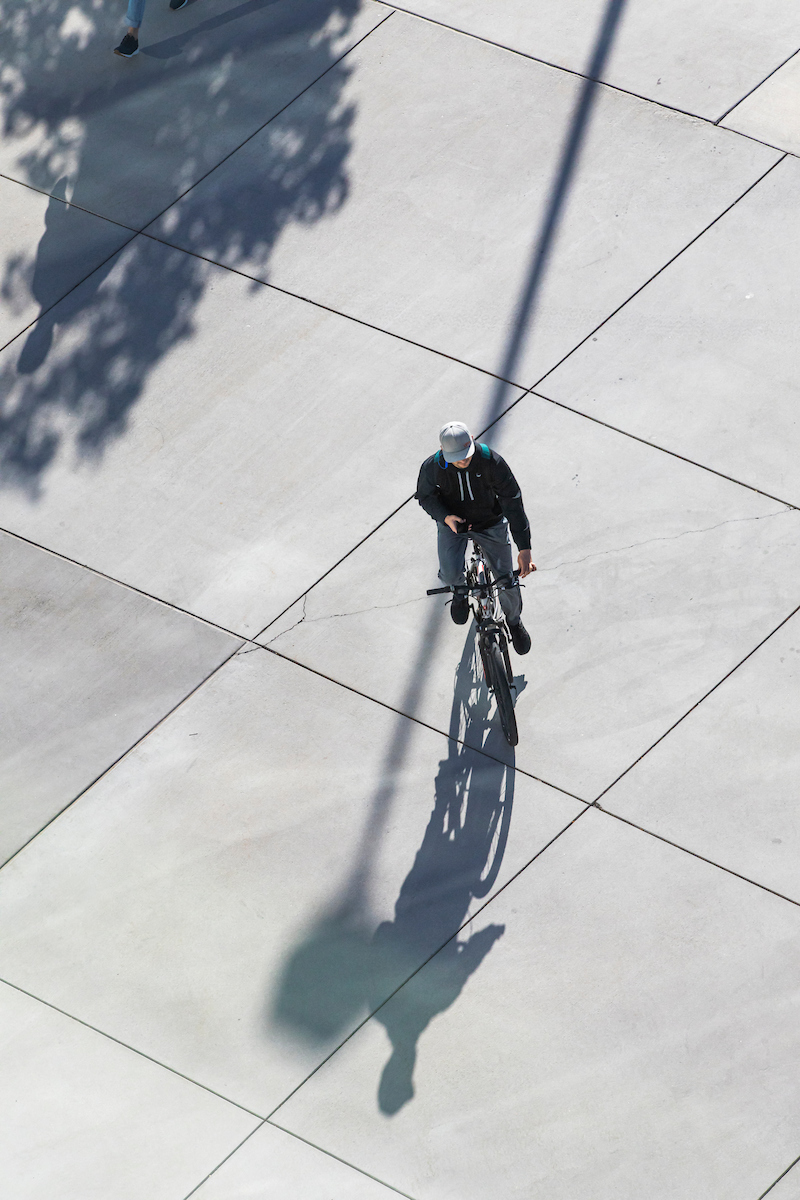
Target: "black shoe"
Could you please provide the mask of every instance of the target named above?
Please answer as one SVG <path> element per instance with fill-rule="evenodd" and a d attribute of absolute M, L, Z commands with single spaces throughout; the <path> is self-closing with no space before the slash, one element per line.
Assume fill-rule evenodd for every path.
<path fill-rule="evenodd" d="M 114 48 L 114 53 L 123 57 L 129 58 L 139 53 L 138 39 L 128 33 L 126 33 L 118 47 Z"/>
<path fill-rule="evenodd" d="M 458 625 L 463 625 L 468 621 L 470 613 L 468 599 L 466 594 L 455 592 L 453 596 L 451 607 L 451 616 L 453 621 Z"/>
<path fill-rule="evenodd" d="M 187 4 L 188 0 L 170 0 L 169 7 L 173 10 L 179 10 Z"/>
<path fill-rule="evenodd" d="M 513 646 L 516 653 L 520 655 L 525 655 L 530 651 L 531 645 L 531 639 L 529 634 L 523 625 L 521 621 L 514 625 L 509 624 L 509 629 Z"/>

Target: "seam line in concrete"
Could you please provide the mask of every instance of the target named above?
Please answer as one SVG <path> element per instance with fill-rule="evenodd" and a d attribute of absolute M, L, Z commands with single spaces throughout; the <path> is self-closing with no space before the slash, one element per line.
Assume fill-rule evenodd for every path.
<path fill-rule="evenodd" d="M 589 811 L 592 806 L 587 806 L 559 831 L 522 867 L 494 893 L 435 950 L 392 991 L 376 1008 L 360 1021 L 346 1037 L 323 1059 L 309 1073 L 268 1115 L 267 1119 L 271 1124 L 275 1114 L 319 1071 L 384 1007 L 451 942 L 511 884 L 583 816 Z"/>
<path fill-rule="evenodd" d="M 279 620 L 293 607 L 301 601 L 305 601 L 309 593 L 359 548 L 381 528 L 407 505 L 415 496 L 411 495 L 404 500 L 353 546 L 302 593 L 288 605 L 251 639 L 256 642 Z"/>
<path fill-rule="evenodd" d="M 587 800 L 516 765 L 512 767 L 503 760 L 487 753 L 485 749 L 472 746 L 458 738 L 454 738 L 447 732 L 397 708 L 386 702 L 359 690 L 354 686 L 346 683 L 267 645 L 258 644 L 258 648 L 348 691 L 410 721 L 493 761 L 585 805 L 590 808 L 594 802 Z"/>
<path fill-rule="evenodd" d="M 252 1110 L 178 1070 L 168 1065 L 139 1049 L 48 1001 L 23 987 L 0 976 L 0 983 L 26 996 L 89 1030 L 178 1077 L 248 1114 L 263 1124 L 265 1118 Z"/>
<path fill-rule="evenodd" d="M 409 1194 L 401 1191 L 385 1181 L 339 1156 L 273 1121 L 264 1119 L 232 1150 L 185 1196 L 183 1200 L 188 1200 L 232 1158 L 251 1138 L 268 1124 L 273 1128 L 278 1130 L 328 1157 L 344 1165 L 408 1200 L 415 1200 Z"/>
<path fill-rule="evenodd" d="M 162 238 L 144 231 L 134 231 L 134 236 L 113 254 L 118 254 L 138 236 L 144 236 L 155 242 L 188 255 L 259 284 L 264 287 L 309 304 L 322 310 L 385 335 L 453 362 L 519 389 L 521 394 L 509 405 L 481 432 L 480 436 L 489 430 L 523 400 L 529 395 L 535 395 L 540 398 L 603 426 L 623 436 L 629 437 L 655 449 L 681 459 L 689 464 L 710 472 L 748 489 L 793 508 L 798 507 L 781 498 L 757 488 L 751 485 L 677 453 L 639 436 L 617 427 L 554 399 L 535 390 L 572 355 L 617 314 L 666 269 L 736 205 L 772 171 L 789 156 L 787 152 L 781 152 L 779 158 L 737 198 L 723 210 L 702 230 L 640 286 L 594 328 L 571 348 L 567 353 L 533 384 L 528 387 L 515 381 L 496 374 L 487 369 L 461 359 L 446 352 L 424 344 L 376 325 L 303 295 L 264 281 L 243 271 L 174 244 Z M 298 603 L 307 593 L 303 592 L 297 597 L 263 629 L 256 636 L 260 636 L 294 604 Z M 0 348 L 0 352 L 35 324 L 49 309 L 39 314 L 35 321 L 18 332 L 4 347 Z M 99 571 L 97 573 L 116 582 L 122 582 Z M 76 565 L 86 566 L 86 564 L 78 563 L 67 556 L 60 555 L 70 561 L 76 562 Z M 90 275 L 101 268 L 108 259 L 93 270 Z M 180 611 L 189 611 L 174 605 L 169 605 Z M 140 589 L 133 588 L 145 595 L 152 595 Z M 0 532 L 11 532 L 0 528 Z M 385 518 L 380 524 L 384 523 L 389 518 Z M 71 293 L 67 292 L 62 300 Z M 229 631 L 222 626 L 215 626 Z M 217 625 L 213 621 L 207 623 Z M 12 536 L 22 536 L 13 533 Z M 395 511 L 399 511 L 402 504 Z M 170 603 L 162 600 L 161 603 Z M 31 541 L 33 545 L 39 544 Z M 312 584 L 308 590 L 316 584 Z M 362 544 L 365 538 L 358 545 Z M 150 596 L 155 599 L 160 598 Z M 29 186 L 24 184 L 20 186 Z M 89 278 L 88 274 L 85 278 Z"/>
<path fill-rule="evenodd" d="M 535 396 L 556 406 L 622 435 L 716 476 L 783 505 L 789 510 L 800 511 L 800 505 L 792 503 L 714 468 L 699 462 L 668 448 L 616 426 L 590 414 L 581 411 L 532 389 L 526 395 Z"/>
<path fill-rule="evenodd" d="M 188 1200 L 192 1196 L 227 1162 L 266 1124 L 266 1119 L 262 1118 L 257 1126 L 241 1141 L 206 1175 L 185 1195 L 184 1200 Z"/>
<path fill-rule="evenodd" d="M 267 120 L 175 198 L 171 200 L 164 208 L 140 228 L 133 227 L 80 205 L 65 201 L 40 188 L 1 172 L 0 177 L 60 202 L 133 233 L 132 237 L 95 267 L 48 308 L 42 309 L 34 320 L 19 331 L 0 348 L 0 354 L 19 337 L 34 325 L 48 312 L 133 241 L 137 234 L 143 234 L 146 229 L 164 216 L 166 212 L 179 202 L 190 192 L 272 122 L 285 112 L 290 106 L 316 84 L 392 16 L 394 12 L 389 12 L 383 19 L 343 53 L 318 76 L 296 94 Z"/>
<path fill-rule="evenodd" d="M 775 74 L 800 52 L 800 49 L 797 49 L 771 71 L 758 83 L 747 92 L 720 116 L 714 123 L 717 127 L 728 116 L 742 103 L 755 92 Z"/>
<path fill-rule="evenodd" d="M 797 1157 L 774 1181 L 756 1200 L 763 1200 L 790 1171 L 800 1163 L 800 1156 Z"/>
<path fill-rule="evenodd" d="M 800 611 L 799 604 L 784 618 L 739 661 L 661 735 L 602 791 L 598 795 L 592 804 L 596 804 L 623 778 L 688 717 L 729 678 L 737 671 L 767 642 Z"/>
<path fill-rule="evenodd" d="M 101 269 L 112 259 L 126 248 L 135 240 L 137 233 L 133 231 L 132 236 L 119 247 L 97 264 L 84 276 L 80 279 L 53 303 L 40 311 L 33 320 L 19 330 L 4 344 L 0 348 L 0 355 L 19 338 L 35 326 L 45 315 L 62 302 L 94 274 Z M 29 189 L 35 191 L 39 189 Z M 20 186 L 28 186 L 24 184 Z"/>
<path fill-rule="evenodd" d="M 353 323 L 475 371 L 523 391 L 527 390 L 524 385 L 493 372 L 489 369 L 460 358 L 453 354 L 418 341 L 399 333 L 370 322 L 362 318 L 290 289 L 264 280 L 241 269 L 169 241 L 164 237 L 142 230 L 138 235 L 222 269 L 263 287 L 307 304 Z"/>
<path fill-rule="evenodd" d="M 604 815 L 622 823 L 679 851 L 707 864 L 794 906 L 800 908 L 800 902 L 746 875 L 676 842 L 630 819 L 601 806 L 597 800 L 590 807 L 595 809 Z"/>
<path fill-rule="evenodd" d="M 397 1188 L 371 1173 L 294 1132 L 282 1126 L 268 1118 L 263 1124 L 268 1124 L 295 1139 L 367 1177 L 408 1200 L 415 1200 L 415 1198 Z"/>
<path fill-rule="evenodd" d="M 393 10 L 352 45 L 313 80 L 296 94 L 238 145 L 170 202 L 137 232 L 144 233 L 146 229 L 160 219 L 187 195 L 217 170 L 235 154 L 292 106 L 299 99 L 345 59 L 352 52 L 387 22 L 393 14 Z"/>
<path fill-rule="evenodd" d="M 525 390 L 532 391 L 537 388 L 592 337 L 610 321 L 694 245 L 748 195 L 773 171 L 790 156 L 785 152 L 779 152 L 780 156 L 737 197 L 719 213 L 701 230 L 670 258 L 652 275 L 584 337 L 566 354 L 544 374 Z"/>
<path fill-rule="evenodd" d="M 0 533 L 20 541 L 56 558 L 154 602 L 155 603 L 244 642 L 253 642 L 252 638 L 231 629 L 147 591 L 133 584 L 110 575 L 97 568 L 66 555 L 5 527 L 0 527 Z"/>
<path fill-rule="evenodd" d="M 609 90 L 625 95 L 666 111 L 678 114 L 717 128 L 726 115 L 752 93 L 745 95 L 721 117 L 715 120 L 689 110 L 663 102 L 600 78 L 588 75 L 584 72 L 536 56 L 527 52 L 468 30 L 462 29 L 427 15 L 410 10 L 386 0 L 374 1 L 413 18 L 496 48 L 571 76 L 593 82 Z M 776 149 L 780 149 L 752 135 L 723 127 L 727 132 L 734 133 L 750 141 Z M 755 90 L 799 51 L 795 51 L 750 91 Z M 794 152 L 784 151 L 794 157 L 798 157 Z"/>
<path fill-rule="evenodd" d="M 229 662 L 236 656 L 241 648 L 240 644 L 173 706 L 156 721 L 87 784 L 66 804 L 0 864 L 0 871 L 4 868 L 105 776 L 112 770 L 164 722 L 171 716 L 193 695 L 201 688 Z"/>
<path fill-rule="evenodd" d="M 244 635 L 237 633 L 114 578 L 9 531 L 0 528 L 0 533 L 5 533 L 58 558 L 187 616 L 195 619 L 236 639 L 239 644 L 227 657 L 94 778 L 0 865 L 0 871 L 45 830 L 139 745 L 229 662 L 241 653 L 243 646 L 248 645 L 254 650 L 266 651 L 337 686 L 341 687 L 396 714 L 505 766 L 510 765 L 483 750 L 469 746 L 459 739 L 452 739 L 450 734 L 363 692 L 285 654 Z M 515 765 L 512 769 L 529 778 L 582 803 L 588 807 L 592 803 Z M 312 584 L 289 608 L 303 599 L 316 584 Z M 372 534 L 368 534 L 348 554 L 359 547 Z M 381 524 L 390 519 L 393 512 Z M 395 512 L 402 508 L 407 499 Z"/>

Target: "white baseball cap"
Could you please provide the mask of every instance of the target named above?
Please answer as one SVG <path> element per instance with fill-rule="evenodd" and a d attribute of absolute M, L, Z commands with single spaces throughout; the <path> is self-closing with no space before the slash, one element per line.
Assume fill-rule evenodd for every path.
<path fill-rule="evenodd" d="M 460 422 L 448 422 L 442 427 L 439 436 L 443 457 L 448 464 L 468 459 L 474 453 L 475 445 L 467 426 Z"/>

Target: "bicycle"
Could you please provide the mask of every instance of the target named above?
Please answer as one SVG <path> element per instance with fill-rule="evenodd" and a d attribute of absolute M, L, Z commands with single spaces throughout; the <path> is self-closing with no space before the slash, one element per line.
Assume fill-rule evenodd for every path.
<path fill-rule="evenodd" d="M 518 744 L 518 732 L 511 689 L 515 686 L 508 646 L 510 636 L 499 598 L 500 592 L 514 586 L 519 576 L 518 569 L 513 572 L 514 582 L 510 583 L 494 580 L 481 548 L 471 537 L 473 553 L 466 570 L 466 584 L 468 599 L 476 625 L 478 645 L 485 679 L 490 692 L 494 695 L 504 736 L 511 747 Z M 451 593 L 456 590 L 450 586 L 427 589 L 427 595 Z"/>

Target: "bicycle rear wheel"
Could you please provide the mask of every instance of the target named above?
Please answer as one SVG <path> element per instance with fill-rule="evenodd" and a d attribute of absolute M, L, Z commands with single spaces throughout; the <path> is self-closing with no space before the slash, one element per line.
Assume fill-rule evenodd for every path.
<path fill-rule="evenodd" d="M 503 653 L 499 644 L 493 639 L 487 641 L 482 647 L 482 655 L 487 681 L 495 697 L 501 724 L 505 738 L 511 747 L 518 745 L 518 732 L 513 702 Z"/>

